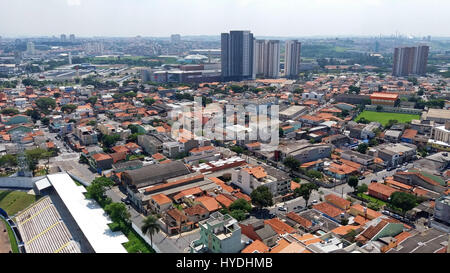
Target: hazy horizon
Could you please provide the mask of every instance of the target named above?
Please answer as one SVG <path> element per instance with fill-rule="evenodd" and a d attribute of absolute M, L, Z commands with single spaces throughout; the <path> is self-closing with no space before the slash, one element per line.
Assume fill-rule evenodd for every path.
<path fill-rule="evenodd" d="M 418 0 L 247 0 L 127 0 L 7 0 L 1 0 L 0 5 L 0 37 L 47 37 L 74 34 L 78 37 L 134 37 L 139 35 L 143 37 L 165 38 L 173 34 L 180 34 L 184 36 L 217 36 L 230 30 L 250 30 L 258 37 L 361 37 L 390 36 L 396 34 L 419 37 L 427 36 L 450 37 L 450 17 L 447 13 L 450 8 L 450 1 L 444 0 Z"/>

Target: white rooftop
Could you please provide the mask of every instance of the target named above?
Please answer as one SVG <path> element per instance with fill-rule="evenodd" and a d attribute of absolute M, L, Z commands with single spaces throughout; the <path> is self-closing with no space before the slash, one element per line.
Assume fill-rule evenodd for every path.
<path fill-rule="evenodd" d="M 101 207 L 94 201 L 87 199 L 82 193 L 79 188 L 66 172 L 48 175 L 47 177 L 57 193 L 77 223 L 83 233 L 96 253 L 128 253 L 122 244 L 128 241 L 127 237 L 120 232 L 112 232 L 109 227 L 108 224 L 112 222 Z"/>

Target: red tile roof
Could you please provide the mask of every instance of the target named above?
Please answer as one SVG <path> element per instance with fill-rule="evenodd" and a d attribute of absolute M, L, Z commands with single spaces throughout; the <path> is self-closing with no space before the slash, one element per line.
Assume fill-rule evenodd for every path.
<path fill-rule="evenodd" d="M 301 226 L 305 228 L 309 228 L 312 227 L 312 222 L 305 218 L 304 218 L 297 214 L 293 212 L 290 212 L 286 214 L 286 218 L 287 217 L 292 220 L 296 222 L 301 225 Z"/>
<path fill-rule="evenodd" d="M 295 233 L 296 231 L 296 230 L 287 224 L 283 222 L 278 218 L 273 218 L 264 221 L 265 224 L 269 224 L 273 229 L 276 232 L 281 235 L 287 233 Z"/>
<path fill-rule="evenodd" d="M 320 203 L 315 205 L 313 205 L 313 208 L 329 216 L 334 218 L 338 216 L 342 213 L 344 212 L 344 211 L 333 206 L 325 202 Z"/>

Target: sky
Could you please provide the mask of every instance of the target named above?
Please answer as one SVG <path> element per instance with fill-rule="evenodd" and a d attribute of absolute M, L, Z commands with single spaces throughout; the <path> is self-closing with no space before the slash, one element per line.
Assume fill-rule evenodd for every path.
<path fill-rule="evenodd" d="M 215 35 L 232 30 L 251 30 L 255 36 L 301 37 L 314 36 L 366 36 L 389 35 L 397 33 L 415 36 L 450 36 L 450 0 L 445 0 L 0 0 L 0 36 L 9 37 L 42 36 L 58 36 L 63 33 L 74 34 L 78 37 L 87 37 L 98 36 L 133 37 L 139 35 L 146 37 L 166 37 L 176 33 L 183 35 Z"/>

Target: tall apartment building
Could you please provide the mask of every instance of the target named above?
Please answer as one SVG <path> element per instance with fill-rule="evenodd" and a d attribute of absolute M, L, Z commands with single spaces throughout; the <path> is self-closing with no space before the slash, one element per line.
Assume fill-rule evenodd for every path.
<path fill-rule="evenodd" d="M 249 31 L 230 31 L 230 33 L 221 33 L 221 66 L 222 78 L 225 80 L 237 80 L 235 81 L 250 79 L 255 79 L 254 66 L 254 41 L 253 34 Z"/>
<path fill-rule="evenodd" d="M 70 34 L 69 39 L 70 42 L 75 42 L 75 35 L 74 34 Z"/>
<path fill-rule="evenodd" d="M 417 75 L 425 75 L 426 73 L 427 59 L 428 61 L 429 46 L 423 45 L 413 47 L 399 47 L 395 48 L 394 52 L 393 73 L 392 71 L 393 76 L 407 76 L 412 74 Z"/>
<path fill-rule="evenodd" d="M 65 34 L 61 34 L 60 37 L 61 42 L 66 42 L 67 40 L 67 38 Z"/>
<path fill-rule="evenodd" d="M 255 40 L 254 51 L 254 67 L 256 75 L 268 78 L 279 78 L 280 56 L 280 42 L 277 40 Z"/>
<path fill-rule="evenodd" d="M 285 64 L 284 69 L 286 78 L 287 77 L 297 77 L 300 71 L 301 53 L 301 43 L 296 40 L 288 40 L 285 44 Z"/>
<path fill-rule="evenodd" d="M 35 48 L 34 43 L 30 41 L 30 42 L 27 43 L 27 48 L 26 52 L 31 55 L 34 55 L 35 53 Z"/>

